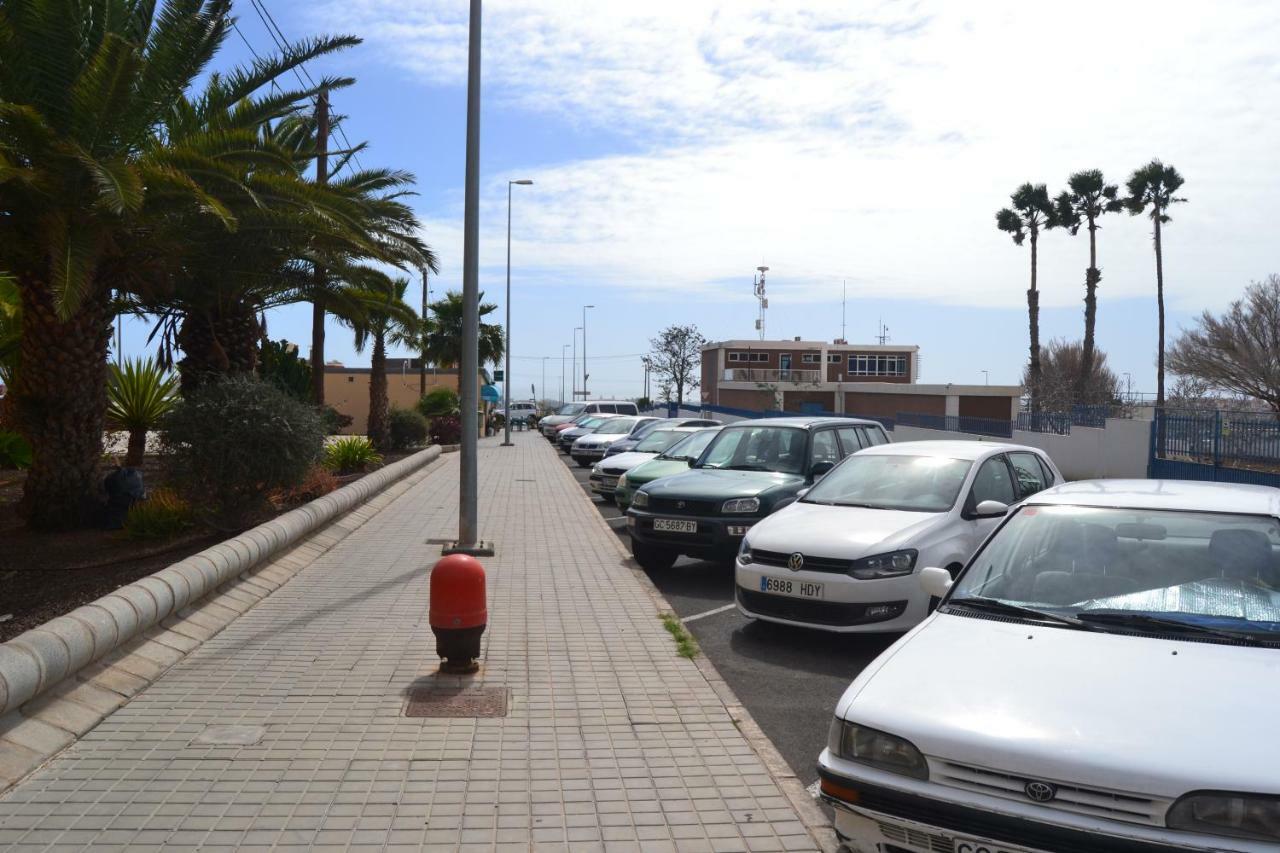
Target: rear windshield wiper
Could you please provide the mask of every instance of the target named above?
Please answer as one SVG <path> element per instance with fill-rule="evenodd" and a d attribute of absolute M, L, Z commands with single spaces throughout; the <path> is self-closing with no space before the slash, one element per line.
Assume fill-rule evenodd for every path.
<path fill-rule="evenodd" d="M 1150 628 L 1163 631 L 1170 631 L 1222 639 L 1258 642 L 1280 642 L 1280 636 L 1274 640 L 1269 640 L 1254 633 L 1204 625 L 1172 618 L 1167 618 L 1143 613 L 1110 611 L 1112 612 L 1085 612 L 1077 614 L 1080 621 L 1105 626 Z"/>
<path fill-rule="evenodd" d="M 1073 617 L 1048 612 L 987 597 L 969 596 L 947 600 L 947 606 L 959 606 L 974 610 L 1013 616 L 1065 625 L 1081 629 L 1092 630 L 1090 626 Z"/>

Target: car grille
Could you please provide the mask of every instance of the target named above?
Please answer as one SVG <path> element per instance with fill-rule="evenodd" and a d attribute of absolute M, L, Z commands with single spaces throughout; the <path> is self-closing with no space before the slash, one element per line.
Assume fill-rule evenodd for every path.
<path fill-rule="evenodd" d="M 836 573 L 847 573 L 851 566 L 851 561 L 819 557 L 808 555 L 802 555 L 804 559 L 803 569 L 809 571 Z M 758 549 L 751 549 L 752 561 L 763 565 L 784 568 L 789 568 L 791 553 L 771 551 Z"/>
<path fill-rule="evenodd" d="M 620 468 L 602 468 L 602 473 L 611 476 L 619 476 L 626 473 L 626 469 Z"/>
<path fill-rule="evenodd" d="M 1170 801 L 1145 796 L 1065 783 L 1053 782 L 1057 787 L 1056 798 L 1048 802 L 1036 804 L 1050 809 L 1150 826 L 1162 826 Z M 1033 802 L 1025 793 L 1025 786 L 1032 781 L 1049 781 L 933 758 L 931 778 L 942 784 L 1026 803 Z"/>
<path fill-rule="evenodd" d="M 839 627 L 886 621 L 900 616 L 906 607 L 907 601 L 890 602 L 844 603 L 815 601 L 761 593 L 738 586 L 737 591 L 738 600 L 751 612 L 758 615 L 793 621 Z M 867 608 L 872 607 L 888 606 L 892 609 L 870 619 L 866 614 Z"/>
<path fill-rule="evenodd" d="M 669 498 L 661 498 L 651 496 L 648 507 L 650 512 L 678 515 L 711 515 L 716 513 L 717 503 L 709 501 L 684 500 Z"/>
<path fill-rule="evenodd" d="M 884 837 L 901 844 L 909 844 L 916 848 L 933 851 L 937 853 L 954 853 L 954 843 L 952 839 L 945 836 L 918 830 L 914 828 L 907 828 L 893 825 L 878 821 L 878 829 Z"/>

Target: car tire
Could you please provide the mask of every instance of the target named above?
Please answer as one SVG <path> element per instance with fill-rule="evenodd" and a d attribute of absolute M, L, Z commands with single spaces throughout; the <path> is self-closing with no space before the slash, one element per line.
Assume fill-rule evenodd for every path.
<path fill-rule="evenodd" d="M 605 503 L 610 504 L 615 504 L 615 499 L 613 493 L 600 493 L 599 497 L 600 496 Z"/>
<path fill-rule="evenodd" d="M 574 456 L 574 460 L 578 467 L 583 468 L 587 468 L 591 466 L 592 462 L 589 458 L 584 457 L 580 457 Z"/>
<path fill-rule="evenodd" d="M 632 554 L 637 563 L 646 570 L 656 572 L 668 571 L 674 564 L 679 555 L 674 551 L 667 549 L 644 544 L 633 539 L 631 543 Z"/>

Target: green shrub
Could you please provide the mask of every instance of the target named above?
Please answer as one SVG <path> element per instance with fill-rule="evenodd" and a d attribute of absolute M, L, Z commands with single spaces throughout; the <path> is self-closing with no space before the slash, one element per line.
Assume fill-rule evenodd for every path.
<path fill-rule="evenodd" d="M 325 435 L 317 408 L 294 399 L 276 385 L 240 374 L 206 385 L 180 401 L 161 423 L 160 431 L 168 477 L 195 506 L 226 523 L 239 524 L 266 505 L 270 493 L 299 485 L 321 453 Z"/>
<path fill-rule="evenodd" d="M 382 458 L 368 439 L 363 436 L 349 436 L 332 441 L 325 447 L 323 461 L 325 467 L 340 474 L 348 474 L 363 471 L 382 462 Z"/>
<path fill-rule="evenodd" d="M 437 417 L 456 414 L 460 408 L 460 402 L 457 393 L 448 388 L 438 387 L 431 390 L 420 399 L 417 405 L 418 411 L 425 417 L 429 419 Z"/>
<path fill-rule="evenodd" d="M 17 433 L 9 431 L 0 431 L 0 468 L 11 468 L 24 469 L 30 467 L 33 461 L 33 453 L 30 445 L 25 438 Z"/>
<path fill-rule="evenodd" d="M 257 369 L 259 377 L 280 387 L 294 398 L 305 402 L 311 400 L 311 369 L 307 361 L 299 356 L 298 346 L 283 340 L 279 341 L 262 340 Z"/>
<path fill-rule="evenodd" d="M 327 405 L 318 409 L 326 435 L 335 435 L 341 433 L 342 429 L 350 426 L 353 422 L 353 417 L 342 413 L 332 406 Z"/>
<path fill-rule="evenodd" d="M 189 503 L 170 489 L 160 488 L 152 492 L 146 499 L 135 504 L 129 509 L 124 522 L 124 534 L 131 539 L 148 540 L 171 538 L 192 526 L 194 522 L 194 511 Z"/>
<path fill-rule="evenodd" d="M 461 431 L 461 421 L 459 415 L 446 415 L 431 419 L 429 432 L 432 443 L 439 445 L 455 445 L 460 443 Z"/>
<path fill-rule="evenodd" d="M 426 443 L 428 436 L 428 422 L 418 411 L 394 408 L 389 412 L 389 442 L 392 450 L 401 450 L 420 446 Z"/>

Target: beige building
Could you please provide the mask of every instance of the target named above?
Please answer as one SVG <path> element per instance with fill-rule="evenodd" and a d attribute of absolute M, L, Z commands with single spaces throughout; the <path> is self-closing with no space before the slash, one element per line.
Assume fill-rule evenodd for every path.
<path fill-rule="evenodd" d="M 346 434 L 364 435 L 367 431 L 371 371 L 370 367 L 349 367 L 332 361 L 325 368 L 325 401 L 339 412 L 353 418 L 353 423 L 342 431 Z M 419 359 L 387 358 L 388 397 L 391 408 L 413 408 L 421 397 Z M 426 377 L 427 392 L 436 387 L 445 387 L 458 392 L 458 371 L 454 369 L 429 368 Z M 478 377 L 478 384 L 483 384 L 483 377 Z"/>

